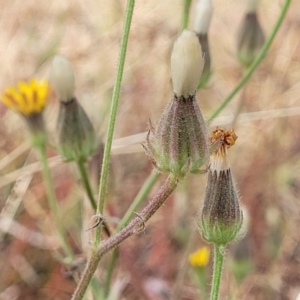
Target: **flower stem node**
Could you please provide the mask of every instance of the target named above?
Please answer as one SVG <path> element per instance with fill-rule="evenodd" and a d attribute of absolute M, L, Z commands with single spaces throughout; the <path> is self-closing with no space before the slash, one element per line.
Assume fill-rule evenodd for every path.
<path fill-rule="evenodd" d="M 213 143 L 218 140 L 221 146 L 212 154 L 210 167 L 208 173 L 208 179 L 202 210 L 198 217 L 197 222 L 199 228 L 205 240 L 220 245 L 225 245 L 236 239 L 238 233 L 242 225 L 243 220 L 242 211 L 239 204 L 239 196 L 236 189 L 227 158 L 227 149 L 235 143 L 237 137 L 232 129 L 228 131 L 218 128 L 212 132 L 211 141 Z"/>
<path fill-rule="evenodd" d="M 45 146 L 47 139 L 47 133 L 45 127 L 42 113 L 45 107 L 47 99 L 49 87 L 47 81 L 40 81 L 33 79 L 27 83 L 25 82 L 19 82 L 17 87 L 8 87 L 2 95 L 2 101 L 7 107 L 12 109 L 23 117 L 29 129 L 31 142 L 34 147 L 38 147 Z"/>

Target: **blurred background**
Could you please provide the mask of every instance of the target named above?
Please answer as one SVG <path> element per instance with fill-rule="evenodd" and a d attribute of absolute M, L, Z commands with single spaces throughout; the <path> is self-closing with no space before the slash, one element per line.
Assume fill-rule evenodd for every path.
<path fill-rule="evenodd" d="M 227 251 L 219 299 L 267 299 L 284 300 L 295 299 L 300 292 L 300 88 L 300 1 L 292 1 L 289 11 L 266 57 L 247 84 L 213 122 L 212 126 L 230 127 L 239 103 L 244 102 L 234 127 L 239 139 L 230 151 L 231 166 L 247 217 L 247 233 L 244 239 L 232 244 Z M 76 170 L 72 164 L 62 163 L 55 150 L 49 147 L 48 153 L 57 197 L 69 235 L 69 241 L 78 257 L 78 264 L 70 271 L 56 259 L 57 243 L 53 221 L 49 212 L 38 159 L 27 140 L 23 122 L 19 116 L 0 104 L 0 209 L 0 299 L 70 299 L 87 254 L 90 233 L 86 231 L 91 213 L 84 204 L 86 200 Z M 47 78 L 52 57 L 56 54 L 63 54 L 75 67 L 78 99 L 92 120 L 100 142 L 105 139 L 111 97 L 115 76 L 126 1 L 116 0 L 78 0 L 68 1 L 0 0 L 0 58 L 1 72 L 0 91 L 20 80 L 27 80 L 32 77 Z M 114 228 L 114 221 L 122 217 L 153 168 L 140 145 L 144 139 L 149 117 L 155 124 L 172 95 L 170 77 L 170 51 L 180 29 L 183 5 L 182 0 L 146 1 L 137 0 L 132 24 L 116 127 L 106 211 L 109 225 Z M 207 299 L 199 290 L 194 268 L 189 264 L 188 255 L 205 245 L 196 229 L 195 218 L 202 202 L 207 175 L 191 175 L 168 200 L 147 225 L 145 232 L 131 238 L 122 244 L 118 263 L 113 276 L 112 289 L 118 295 L 114 299 Z M 213 0 L 214 12 L 209 32 L 212 69 L 212 75 L 206 87 L 198 92 L 197 99 L 204 115 L 208 118 L 232 90 L 242 77 L 243 69 L 236 58 L 236 37 L 244 12 L 244 2 L 235 0 Z M 258 17 L 267 38 L 277 19 L 284 0 L 261 0 Z M 55 144 L 54 133 L 58 104 L 57 98 L 51 94 L 45 114 L 52 144 Z M 105 280 L 109 254 L 98 268 L 99 285 Z M 91 176 L 97 186 L 101 159 L 94 163 Z M 149 201 L 165 178 L 163 174 L 144 203 Z M 209 285 L 211 275 L 211 260 L 205 268 Z M 194 0 L 191 11 L 191 25 L 193 18 Z"/>

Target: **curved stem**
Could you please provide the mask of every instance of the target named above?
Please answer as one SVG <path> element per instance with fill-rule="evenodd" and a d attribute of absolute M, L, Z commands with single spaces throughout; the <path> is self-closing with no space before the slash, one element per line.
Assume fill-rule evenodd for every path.
<path fill-rule="evenodd" d="M 87 264 L 72 298 L 72 300 L 80 300 L 84 295 L 86 290 L 101 259 L 105 254 L 111 250 L 116 247 L 126 239 L 135 234 L 137 234 L 144 230 L 145 224 L 165 202 L 175 189 L 178 184 L 178 179 L 170 174 L 165 182 L 157 193 L 154 197 L 144 209 L 124 228 L 120 232 L 108 239 L 102 242 L 98 248 L 96 252 L 94 251 L 91 256 Z"/>
<path fill-rule="evenodd" d="M 221 279 L 223 262 L 224 258 L 225 250 L 225 246 L 221 245 L 214 244 L 214 259 L 213 274 L 212 287 L 210 300 L 218 300 L 219 290 Z"/>
<path fill-rule="evenodd" d="M 63 225 L 61 221 L 61 218 L 54 191 L 52 182 L 50 170 L 48 165 L 45 146 L 40 146 L 42 147 L 38 147 L 41 163 L 42 163 L 44 180 L 46 188 L 48 201 L 51 211 L 54 217 L 55 222 L 59 237 L 61 244 L 65 254 L 67 257 L 69 264 L 73 259 L 73 253 L 69 245 L 67 244 L 66 239 L 65 233 Z"/>
<path fill-rule="evenodd" d="M 83 183 L 85 189 L 92 207 L 95 211 L 97 207 L 92 190 L 88 177 L 87 171 L 83 161 L 77 161 L 78 168 L 80 172 Z"/>
<path fill-rule="evenodd" d="M 105 146 L 102 166 L 101 173 L 97 206 L 97 214 L 103 214 L 104 207 L 107 189 L 108 176 L 112 142 L 113 138 L 114 131 L 117 112 L 118 106 L 122 80 L 125 61 L 130 30 L 133 13 L 135 2 L 135 0 L 128 0 L 127 4 L 124 27 L 124 31 L 122 36 L 120 52 L 116 81 L 114 86 L 112 98 L 108 131 Z M 95 234 L 94 245 L 95 246 L 99 244 L 101 236 L 101 225 L 96 230 Z"/>
<path fill-rule="evenodd" d="M 189 17 L 190 12 L 191 0 L 183 0 L 184 3 L 183 4 L 182 18 L 181 29 L 182 30 L 186 29 L 188 27 Z"/>
<path fill-rule="evenodd" d="M 116 231 L 120 231 L 123 227 L 127 225 L 135 210 L 139 209 L 138 208 L 147 196 L 160 176 L 160 175 L 154 168 L 152 172 L 149 176 L 136 196 L 132 203 L 119 223 L 117 228 Z M 118 256 L 118 248 L 116 248 L 113 252 L 109 263 L 107 273 L 105 285 L 104 292 L 105 297 L 108 296 L 112 276 Z"/>
<path fill-rule="evenodd" d="M 263 60 L 273 41 L 283 21 L 286 14 L 291 1 L 292 0 L 286 0 L 276 23 L 275 24 L 273 29 L 269 37 L 265 43 L 261 50 L 251 65 L 246 73 L 234 89 L 227 97 L 223 102 L 213 113 L 208 120 L 208 122 L 210 122 L 219 115 L 222 111 L 228 104 L 249 79 L 255 70 L 262 61 Z"/>

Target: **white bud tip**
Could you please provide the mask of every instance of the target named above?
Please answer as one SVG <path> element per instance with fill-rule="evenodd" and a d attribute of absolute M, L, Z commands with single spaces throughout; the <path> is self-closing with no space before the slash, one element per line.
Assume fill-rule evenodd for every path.
<path fill-rule="evenodd" d="M 56 55 L 53 60 L 50 72 L 50 82 L 53 88 L 59 97 L 60 101 L 64 102 L 68 102 L 70 100 L 74 97 L 75 89 L 75 80 L 74 71 L 72 66 L 68 60 L 64 57 L 60 55 Z"/>
<path fill-rule="evenodd" d="M 196 35 L 194 32 L 188 30 L 184 30 L 174 43 L 174 45 L 171 57 L 171 73 L 174 93 L 178 96 L 182 96 L 187 97 L 194 94 L 197 88 L 200 79 L 204 64 L 204 61 L 202 57 L 202 53 L 200 44 Z"/>
<path fill-rule="evenodd" d="M 213 11 L 211 0 L 198 0 L 198 1 L 195 6 L 194 30 L 197 34 L 207 34 L 209 28 L 212 15 Z"/>
<path fill-rule="evenodd" d="M 246 10 L 245 8 L 246 13 L 255 13 L 257 10 L 258 4 L 258 0 L 246 0 Z"/>

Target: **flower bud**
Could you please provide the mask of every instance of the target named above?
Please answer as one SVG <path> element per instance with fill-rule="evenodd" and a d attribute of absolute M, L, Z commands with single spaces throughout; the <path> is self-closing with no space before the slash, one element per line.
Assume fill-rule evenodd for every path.
<path fill-rule="evenodd" d="M 58 55 L 53 58 L 50 74 L 50 82 L 52 86 L 59 98 L 63 102 L 67 102 L 73 98 L 75 93 L 75 77 L 73 68 L 69 61 L 65 57 Z"/>
<path fill-rule="evenodd" d="M 240 62 L 246 68 L 250 66 L 263 46 L 265 41 L 265 37 L 263 31 L 257 18 L 257 14 L 255 13 L 247 13 L 243 19 L 242 24 L 238 32 L 237 43 L 237 55 Z"/>
<path fill-rule="evenodd" d="M 200 79 L 204 64 L 201 53 L 201 48 L 198 41 L 196 34 L 193 32 L 188 30 L 184 30 L 178 38 L 174 44 L 174 45 L 171 57 L 171 70 L 173 89 L 174 94 L 178 97 L 183 96 L 186 98 L 189 96 L 194 94 L 197 88 L 198 83 Z"/>
<path fill-rule="evenodd" d="M 197 4 L 195 6 L 194 28 L 193 28 L 197 35 L 204 35 L 208 33 L 208 31 L 213 11 L 211 0 L 198 0 Z"/>
<path fill-rule="evenodd" d="M 204 66 L 201 77 L 200 81 L 198 84 L 198 88 L 204 87 L 207 83 L 210 77 L 211 73 L 211 61 L 209 45 L 208 36 L 208 31 L 212 15 L 213 9 L 212 5 L 211 0 L 198 0 L 198 1 L 195 7 L 194 30 L 196 33 L 200 43 L 202 51 L 202 55 L 204 60 Z"/>
<path fill-rule="evenodd" d="M 239 203 L 239 197 L 237 193 L 227 158 L 227 149 L 234 144 L 237 137 L 233 130 L 227 131 L 218 128 L 212 132 L 211 142 L 220 142 L 220 147 L 211 155 L 211 164 L 208 173 L 208 180 L 202 209 L 197 221 L 200 230 L 205 240 L 220 245 L 225 245 L 235 239 L 242 225 L 243 218 Z"/>
<path fill-rule="evenodd" d="M 203 117 L 197 103 L 194 95 L 184 99 L 183 95 L 180 98 L 174 97 L 164 112 L 158 124 L 156 130 L 150 123 L 150 128 L 147 140 L 146 151 L 159 171 L 172 173 L 177 177 L 183 177 L 187 172 L 196 173 L 200 171 L 201 166 L 207 161 L 209 154 L 206 127 Z"/>
<path fill-rule="evenodd" d="M 86 161 L 89 156 L 94 152 L 96 147 L 95 142 L 95 133 L 92 124 L 87 115 L 77 100 L 74 94 L 75 87 L 74 74 L 72 67 L 68 60 L 61 56 L 57 56 L 53 59 L 50 75 L 52 84 L 60 100 L 59 112 L 56 129 L 58 138 L 58 145 L 59 151 L 64 158 L 68 161 L 76 160 L 77 161 Z"/>
<path fill-rule="evenodd" d="M 165 110 L 155 129 L 150 122 L 150 126 L 145 148 L 147 154 L 151 159 L 156 168 L 160 171 L 165 172 L 172 173 L 177 177 L 183 177 L 187 172 L 195 173 L 199 172 L 200 167 L 205 163 L 209 156 L 208 144 L 206 126 L 204 119 L 196 101 L 195 92 L 203 64 L 201 57 L 199 53 L 200 47 L 196 35 L 189 31 L 185 30 L 175 43 L 172 55 L 172 74 L 173 80 L 174 96 Z"/>

